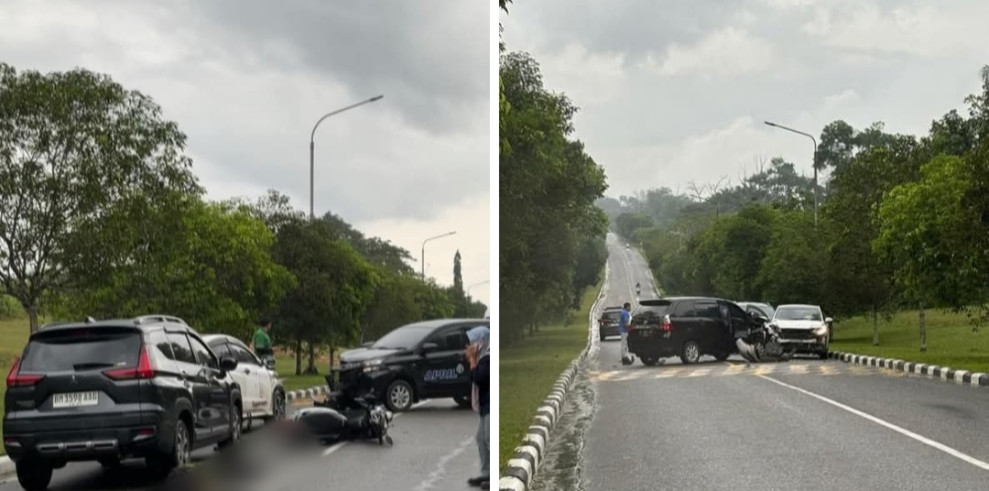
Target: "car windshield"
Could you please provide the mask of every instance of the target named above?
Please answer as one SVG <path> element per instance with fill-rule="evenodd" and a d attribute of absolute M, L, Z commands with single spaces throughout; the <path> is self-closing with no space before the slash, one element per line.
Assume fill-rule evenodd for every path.
<path fill-rule="evenodd" d="M 404 349 L 408 350 L 413 348 L 425 338 L 429 334 L 434 330 L 434 329 L 420 326 L 403 326 L 387 334 L 371 345 L 370 349 Z"/>
<path fill-rule="evenodd" d="M 776 319 L 781 320 L 794 320 L 817 321 L 823 320 L 819 309 L 811 307 L 788 307 L 778 309 L 776 315 Z"/>
<path fill-rule="evenodd" d="M 115 367 L 131 367 L 137 365 L 142 339 L 140 333 L 132 329 L 127 330 L 107 328 L 87 328 L 62 331 L 41 335 L 30 341 L 21 362 L 20 371 L 28 373 L 36 373 L 91 370 Z"/>

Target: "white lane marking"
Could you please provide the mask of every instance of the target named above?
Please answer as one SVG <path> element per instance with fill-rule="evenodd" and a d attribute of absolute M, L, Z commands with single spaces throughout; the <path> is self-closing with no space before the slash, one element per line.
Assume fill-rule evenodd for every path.
<path fill-rule="evenodd" d="M 434 487 L 435 483 L 441 479 L 446 473 L 446 467 L 449 462 L 467 449 L 474 442 L 474 438 L 468 438 L 452 451 L 448 454 L 440 458 L 436 466 L 427 479 L 423 480 L 413 491 L 425 491 Z"/>
<path fill-rule="evenodd" d="M 919 442 L 934 448 L 984 470 L 989 470 L 989 463 L 984 462 L 957 450 L 896 425 L 836 401 L 806 390 L 774 379 L 763 375 L 756 375 L 759 377 L 777 384 L 810 396 L 836 407 L 861 417 L 892 430 L 911 438 Z"/>
<path fill-rule="evenodd" d="M 323 457 L 327 457 L 341 448 L 342 448 L 351 442 L 349 441 L 341 441 L 331 446 L 325 450 L 322 454 Z M 413 404 L 410 409 L 414 409 L 429 402 L 428 400 L 426 401 L 422 401 L 418 403 Z M 394 414 L 393 421 L 404 414 L 405 412 Z"/>

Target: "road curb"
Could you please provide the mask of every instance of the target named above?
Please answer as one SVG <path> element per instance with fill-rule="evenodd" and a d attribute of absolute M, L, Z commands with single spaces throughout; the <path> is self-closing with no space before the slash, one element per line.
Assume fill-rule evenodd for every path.
<path fill-rule="evenodd" d="M 289 402 L 300 399 L 311 399 L 318 395 L 324 395 L 329 393 L 330 391 L 328 386 L 324 385 L 325 386 L 318 386 L 287 392 L 286 397 L 287 402 Z"/>
<path fill-rule="evenodd" d="M 588 325 L 588 340 L 582 351 L 561 374 L 550 393 L 538 408 L 532 422 L 523 438 L 520 446 L 516 447 L 513 456 L 508 462 L 499 480 L 499 490 L 504 491 L 527 491 L 545 454 L 554 427 L 564 408 L 570 388 L 581 366 L 587 358 L 593 347 L 597 336 L 596 331 L 595 314 L 604 298 L 608 284 L 609 268 L 606 263 L 604 282 L 589 312 Z"/>
<path fill-rule="evenodd" d="M 896 371 L 926 376 L 930 378 L 958 384 L 985 387 L 989 386 L 989 374 L 978 372 L 973 372 L 926 364 L 906 361 L 897 359 L 884 358 L 841 352 L 829 351 L 828 358 L 842 361 L 848 363 L 890 369 Z"/>
<path fill-rule="evenodd" d="M 16 474 L 16 468 L 13 462 L 9 457 L 5 456 L 0 456 L 0 479 L 6 478 L 12 475 Z"/>

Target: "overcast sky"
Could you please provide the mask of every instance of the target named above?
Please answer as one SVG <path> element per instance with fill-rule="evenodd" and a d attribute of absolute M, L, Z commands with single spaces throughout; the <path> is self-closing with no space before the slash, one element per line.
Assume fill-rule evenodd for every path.
<path fill-rule="evenodd" d="M 685 191 L 689 182 L 713 182 L 725 176 L 736 181 L 747 170 L 751 175 L 758 160 L 781 156 L 809 173 L 813 146 L 809 139 L 763 125 L 765 119 L 818 135 L 826 124 L 840 118 L 859 129 L 881 119 L 889 132 L 926 134 L 931 122 L 953 108 L 962 108 L 964 96 L 979 90 L 979 69 L 989 62 L 988 2 L 963 0 L 927 1 L 837 0 L 616 0 L 607 2 L 584 0 L 517 0 L 502 17 L 508 50 L 530 52 L 541 64 L 546 86 L 567 93 L 581 109 L 575 119 L 578 137 L 584 141 L 591 156 L 606 169 L 610 188 L 606 194 L 614 197 L 641 189 L 665 186 Z"/>
<path fill-rule="evenodd" d="M 316 133 L 315 213 L 333 211 L 368 234 L 380 236 L 406 248 L 418 259 L 423 239 L 456 229 L 457 235 L 426 245 L 426 273 L 446 285 L 452 282 L 453 253 L 460 248 L 466 285 L 489 279 L 489 3 L 480 1 L 436 0 L 426 3 L 399 1 L 336 1 L 184 0 L 164 2 L 3 0 L 0 4 L 0 59 L 22 70 L 61 71 L 79 66 L 110 75 L 128 88 L 150 95 L 188 136 L 188 154 L 195 160 L 194 169 L 212 200 L 243 196 L 257 197 L 272 187 L 290 196 L 296 207 L 308 211 L 310 130 L 320 115 L 382 93 L 385 99 L 325 120 Z M 472 288 L 472 295 L 487 303 L 488 287 Z"/>

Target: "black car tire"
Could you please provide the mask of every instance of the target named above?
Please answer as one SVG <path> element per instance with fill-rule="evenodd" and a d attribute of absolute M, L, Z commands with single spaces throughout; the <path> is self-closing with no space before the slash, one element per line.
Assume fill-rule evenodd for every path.
<path fill-rule="evenodd" d="M 603 342 L 604 341 L 605 341 L 607 336 L 602 332 L 600 332 L 599 335 L 599 340 Z"/>
<path fill-rule="evenodd" d="M 657 365 L 658 361 L 659 361 L 658 358 L 652 357 L 640 357 L 641 360 L 644 365 L 649 366 L 653 366 Z"/>
<path fill-rule="evenodd" d="M 465 396 L 457 396 L 453 398 L 459 407 L 463 409 L 468 409 L 472 407 L 472 399 L 470 395 Z"/>
<path fill-rule="evenodd" d="M 726 361 L 729 357 L 729 353 L 722 352 L 720 353 L 715 353 L 714 356 L 717 361 L 722 362 Z"/>
<path fill-rule="evenodd" d="M 161 480 L 165 479 L 173 469 L 181 469 L 185 467 L 191 459 L 191 451 L 192 443 L 190 430 L 183 419 L 178 419 L 175 424 L 174 440 L 170 454 L 158 453 L 154 453 L 150 454 L 145 458 L 146 466 L 154 479 Z"/>
<path fill-rule="evenodd" d="M 239 408 L 237 404 L 231 404 L 230 409 L 230 434 L 228 438 L 220 442 L 218 445 L 221 449 L 235 445 L 240 440 L 242 427 L 243 427 L 243 418 L 241 409 Z"/>
<path fill-rule="evenodd" d="M 391 382 L 385 392 L 385 403 L 389 410 L 393 412 L 403 412 L 409 410 L 413 404 L 414 396 L 413 386 L 404 380 L 398 379 Z"/>
<path fill-rule="evenodd" d="M 690 364 L 695 364 L 699 362 L 701 355 L 701 350 L 699 345 L 696 341 L 688 340 L 683 344 L 680 357 L 683 364 L 687 365 Z"/>
<path fill-rule="evenodd" d="M 272 415 L 264 418 L 265 423 L 267 424 L 275 420 L 275 422 L 284 420 L 286 412 L 286 400 L 284 391 L 280 388 L 276 388 L 273 393 L 272 400 Z"/>
<path fill-rule="evenodd" d="M 16 471 L 19 483 L 27 491 L 42 491 L 47 489 L 51 481 L 53 473 L 53 465 L 40 459 L 25 459 L 20 461 L 16 465 Z"/>

